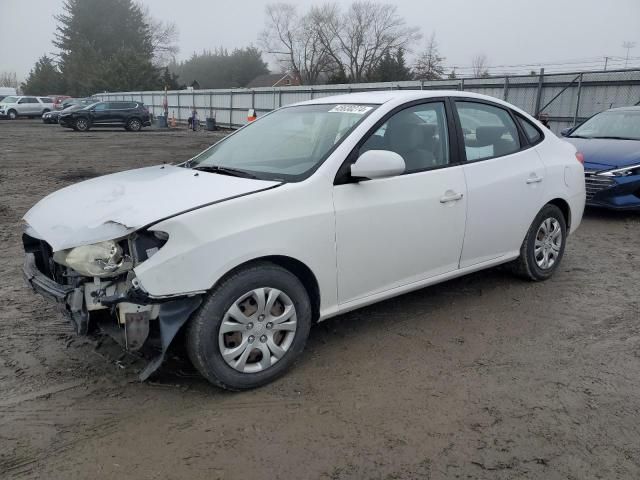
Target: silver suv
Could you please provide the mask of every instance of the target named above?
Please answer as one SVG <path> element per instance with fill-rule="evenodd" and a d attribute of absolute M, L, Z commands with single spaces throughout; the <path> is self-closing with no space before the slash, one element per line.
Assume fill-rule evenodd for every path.
<path fill-rule="evenodd" d="M 22 96 L 7 96 L 0 103 L 0 117 L 7 117 L 12 120 L 17 118 L 20 116 L 25 116 L 31 118 L 42 116 L 43 114 L 53 110 L 53 100 L 48 97 Z"/>

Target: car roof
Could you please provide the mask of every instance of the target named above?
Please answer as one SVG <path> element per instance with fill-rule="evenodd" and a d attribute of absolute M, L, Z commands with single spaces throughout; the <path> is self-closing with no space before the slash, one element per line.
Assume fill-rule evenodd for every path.
<path fill-rule="evenodd" d="M 606 111 L 633 111 L 637 112 L 640 111 L 640 106 L 623 106 L 625 107 L 621 107 L 613 108 Z"/>
<path fill-rule="evenodd" d="M 499 103 L 506 103 L 501 100 L 490 96 L 456 90 L 393 90 L 362 92 L 343 94 L 318 98 L 311 100 L 298 103 L 296 105 L 324 104 L 339 103 L 350 103 L 373 104 L 380 105 L 392 101 L 408 101 L 447 96 L 464 97 L 487 100 Z"/>
<path fill-rule="evenodd" d="M 294 104 L 297 105 L 307 105 L 322 104 L 345 103 L 381 105 L 390 102 L 403 103 L 418 100 L 440 97 L 451 97 L 484 100 L 502 105 L 530 117 L 530 115 L 521 109 L 500 99 L 486 95 L 457 90 L 426 90 L 396 90 L 374 91 L 343 94 L 318 98 Z"/>

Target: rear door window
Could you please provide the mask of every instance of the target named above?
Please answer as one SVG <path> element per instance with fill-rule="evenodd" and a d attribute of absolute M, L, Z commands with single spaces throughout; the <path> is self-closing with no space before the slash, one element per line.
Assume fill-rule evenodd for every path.
<path fill-rule="evenodd" d="M 467 161 L 477 161 L 511 154 L 520 150 L 520 143 L 517 126 L 508 112 L 504 109 L 491 105 L 469 101 L 455 101 L 463 134 Z"/>

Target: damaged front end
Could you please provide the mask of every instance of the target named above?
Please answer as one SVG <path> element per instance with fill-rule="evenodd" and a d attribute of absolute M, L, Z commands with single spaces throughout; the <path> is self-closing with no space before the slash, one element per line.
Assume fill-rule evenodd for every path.
<path fill-rule="evenodd" d="M 144 346 L 156 346 L 160 351 L 140 374 L 140 379 L 145 380 L 161 365 L 171 341 L 203 300 L 200 295 L 156 298 L 149 297 L 135 276 L 134 268 L 158 252 L 169 239 L 166 233 L 146 230 L 135 232 L 121 239 L 105 241 L 54 252 L 48 243 L 27 227 L 23 236 L 25 255 L 23 271 L 26 282 L 36 292 L 58 303 L 62 311 L 70 320 L 76 332 L 81 335 L 86 335 L 93 324 L 98 326 L 129 351 L 138 351 Z"/>

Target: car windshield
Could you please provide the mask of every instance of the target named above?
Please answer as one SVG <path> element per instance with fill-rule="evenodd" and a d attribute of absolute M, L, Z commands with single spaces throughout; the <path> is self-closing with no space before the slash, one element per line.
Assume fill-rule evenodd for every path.
<path fill-rule="evenodd" d="M 325 159 L 350 131 L 377 107 L 372 105 L 342 104 L 321 104 L 286 107 L 267 115 L 214 145 L 189 161 L 186 166 L 194 168 L 249 176 L 263 179 L 289 181 L 301 180 L 309 176 Z"/>
<path fill-rule="evenodd" d="M 619 139 L 640 140 L 640 110 L 613 110 L 598 114 L 588 120 L 571 133 L 569 137 L 586 138 L 608 138 Z"/>
<path fill-rule="evenodd" d="M 18 101 L 18 97 L 12 96 L 6 96 L 2 101 L 2 103 L 15 103 Z"/>

